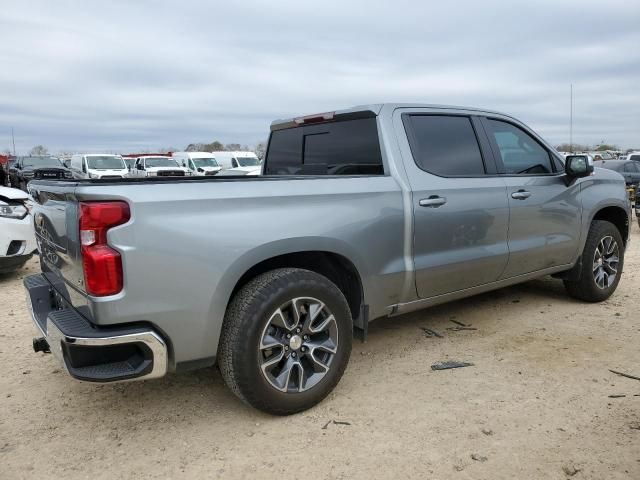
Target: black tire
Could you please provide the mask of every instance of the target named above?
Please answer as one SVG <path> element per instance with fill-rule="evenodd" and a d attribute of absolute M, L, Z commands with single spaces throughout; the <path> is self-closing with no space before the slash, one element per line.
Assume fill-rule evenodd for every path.
<path fill-rule="evenodd" d="M 253 407 L 268 413 L 278 415 L 289 415 L 308 409 L 323 400 L 335 387 L 341 378 L 348 363 L 351 351 L 353 330 L 351 313 L 346 299 L 336 285 L 323 276 L 311 271 L 293 268 L 283 268 L 267 272 L 256 277 L 239 290 L 230 302 L 225 315 L 218 353 L 218 365 L 227 386 L 242 400 Z M 290 391 L 279 391 L 268 379 L 261 366 L 270 363 L 262 343 L 267 332 L 277 331 L 279 338 L 284 338 L 279 327 L 272 327 L 272 313 L 282 310 L 284 305 L 293 304 L 292 299 L 311 297 L 322 302 L 323 306 L 320 310 L 327 317 L 333 316 L 336 322 L 330 322 L 337 341 L 335 353 L 320 352 L 320 355 L 327 355 L 329 368 L 314 385 L 303 391 L 294 391 L 289 388 L 290 376 L 286 377 L 285 388 Z M 316 355 L 308 349 L 304 355 L 305 347 L 299 347 L 297 361 L 303 362 L 303 356 Z M 281 362 L 289 362 L 289 355 L 295 357 L 293 342 L 285 348 L 290 352 Z M 300 389 L 305 379 L 302 370 L 296 370 Z M 277 346 L 275 351 L 285 355 L 284 347 Z M 299 325 L 303 326 L 304 308 L 302 304 L 302 314 Z"/>
<path fill-rule="evenodd" d="M 591 225 L 582 255 L 582 261 L 579 279 L 575 281 L 569 280 L 564 281 L 565 287 L 569 295 L 577 299 L 588 302 L 600 302 L 605 300 L 613 294 L 617 287 L 622 274 L 624 262 L 624 243 L 621 234 L 615 225 L 607 221 L 599 220 L 594 220 Z M 596 283 L 596 273 L 594 270 L 595 265 L 596 249 L 600 248 L 601 242 L 610 237 L 615 241 L 618 247 L 618 260 L 615 277 L 610 284 L 604 284 L 604 288 Z"/>

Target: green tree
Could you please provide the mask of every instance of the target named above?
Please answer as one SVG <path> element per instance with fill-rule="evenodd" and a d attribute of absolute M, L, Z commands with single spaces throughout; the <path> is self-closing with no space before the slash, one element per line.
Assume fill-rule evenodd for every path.
<path fill-rule="evenodd" d="M 33 156 L 41 156 L 48 155 L 48 150 L 45 146 L 41 145 L 37 145 L 30 150 L 29 154 Z"/>
<path fill-rule="evenodd" d="M 604 144 L 605 143 L 602 144 L 597 146 L 596 151 L 619 150 L 617 149 L 619 149 L 616 145 Z"/>

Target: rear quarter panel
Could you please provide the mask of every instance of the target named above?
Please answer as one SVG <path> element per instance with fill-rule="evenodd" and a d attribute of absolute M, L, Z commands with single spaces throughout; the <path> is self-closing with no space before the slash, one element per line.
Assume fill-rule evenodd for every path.
<path fill-rule="evenodd" d="M 239 278 L 252 266 L 271 257 L 292 252 L 318 250 L 337 253 L 349 259 L 359 271 L 372 318 L 387 313 L 386 306 L 400 302 L 399 294 L 406 273 L 403 255 L 403 227 L 405 220 L 400 188 L 392 176 L 374 177 L 342 177 L 245 181 L 219 181 L 207 183 L 189 183 L 122 185 L 78 187 L 76 193 L 78 200 L 107 199 L 123 199 L 131 204 L 131 219 L 127 224 L 111 229 L 108 235 L 109 243 L 122 253 L 125 282 L 124 290 L 117 296 L 90 300 L 89 304 L 96 324 L 148 321 L 166 334 L 172 345 L 174 362 L 185 362 L 215 356 L 224 315 L 230 295 Z"/>

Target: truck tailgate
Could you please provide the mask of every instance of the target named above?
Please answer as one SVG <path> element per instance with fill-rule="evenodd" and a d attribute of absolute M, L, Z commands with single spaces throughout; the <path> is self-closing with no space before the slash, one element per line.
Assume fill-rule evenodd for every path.
<path fill-rule="evenodd" d="M 45 276 L 54 285 L 60 285 L 62 279 L 71 291 L 58 291 L 72 304 L 78 302 L 73 300 L 74 293 L 84 297 L 84 281 L 81 261 L 79 253 L 78 206 L 74 193 L 76 186 L 74 182 L 52 182 L 48 183 L 30 182 L 29 191 L 34 200 L 33 214 L 36 239 L 40 253 L 42 270 Z"/>

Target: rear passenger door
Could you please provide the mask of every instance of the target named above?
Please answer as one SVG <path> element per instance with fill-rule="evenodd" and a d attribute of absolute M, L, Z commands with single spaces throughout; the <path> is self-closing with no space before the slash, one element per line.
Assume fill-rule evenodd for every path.
<path fill-rule="evenodd" d="M 496 166 L 480 122 L 476 116 L 450 113 L 432 114 L 428 110 L 401 114 L 409 149 L 401 147 L 405 167 L 411 187 L 414 222 L 413 253 L 418 297 L 428 298 L 494 282 L 501 276 L 508 262 L 508 248 L 507 244 L 509 209 L 505 184 L 502 178 L 496 176 Z"/>
<path fill-rule="evenodd" d="M 575 182 L 569 186 L 565 183 L 566 178 L 562 166 L 550 149 L 522 126 L 504 118 L 483 118 L 483 123 L 493 151 L 499 173 L 506 183 L 510 210 L 509 235 L 509 262 L 502 278 L 509 278 L 549 268 L 572 263 L 577 255 L 581 226 L 580 182 Z"/>

